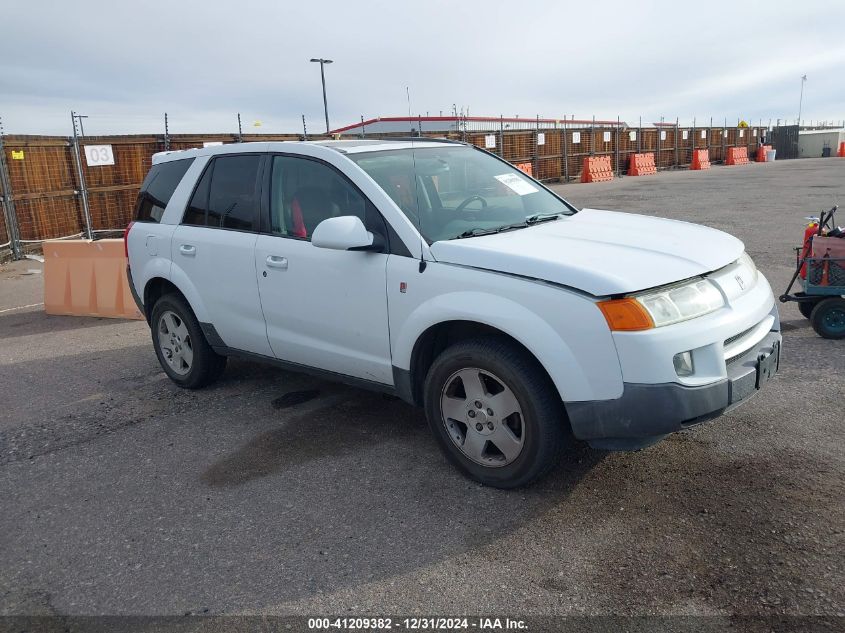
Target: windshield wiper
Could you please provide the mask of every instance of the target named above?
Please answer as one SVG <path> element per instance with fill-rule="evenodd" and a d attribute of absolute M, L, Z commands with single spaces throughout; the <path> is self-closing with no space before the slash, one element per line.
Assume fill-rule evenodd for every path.
<path fill-rule="evenodd" d="M 459 239 L 499 233 L 528 227 L 535 224 L 557 219 L 563 215 L 562 213 L 550 213 L 548 214 L 536 214 L 526 217 L 525 221 L 488 229 L 476 228 L 467 230 L 451 239 Z"/>
<path fill-rule="evenodd" d="M 525 224 L 531 225 L 542 222 L 553 220 L 560 218 L 563 214 L 559 212 L 558 213 L 536 214 L 531 215 L 525 218 Z"/>
<path fill-rule="evenodd" d="M 487 229 L 477 228 L 473 228 L 463 232 L 451 239 L 456 239 L 467 238 L 484 235 L 493 234 L 499 232 L 499 228 Z"/>

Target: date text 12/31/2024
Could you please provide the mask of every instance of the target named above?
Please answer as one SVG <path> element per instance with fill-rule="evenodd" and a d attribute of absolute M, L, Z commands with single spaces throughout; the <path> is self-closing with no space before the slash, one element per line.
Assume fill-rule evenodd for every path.
<path fill-rule="evenodd" d="M 501 630 L 527 630 L 528 626 L 524 620 L 508 618 L 486 617 L 469 618 L 463 617 L 420 617 L 402 618 L 380 617 L 348 617 L 326 618 L 308 618 L 308 625 L 309 630 L 460 630 L 496 631 Z"/>

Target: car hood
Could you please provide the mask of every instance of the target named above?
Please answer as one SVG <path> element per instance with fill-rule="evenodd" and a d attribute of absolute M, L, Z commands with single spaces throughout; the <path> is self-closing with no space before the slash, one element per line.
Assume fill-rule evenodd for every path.
<path fill-rule="evenodd" d="M 431 245 L 431 253 L 437 261 L 535 278 L 572 287 L 597 296 L 624 294 L 655 287 L 704 274 L 718 269 L 738 259 L 745 249 L 740 240 L 724 232 L 691 223 L 626 213 L 591 209 L 584 209 L 576 214 L 522 229 L 477 237 L 436 242 Z"/>

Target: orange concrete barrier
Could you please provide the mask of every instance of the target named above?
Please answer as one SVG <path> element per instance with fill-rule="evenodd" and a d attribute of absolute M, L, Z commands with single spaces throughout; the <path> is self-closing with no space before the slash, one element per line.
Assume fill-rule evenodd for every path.
<path fill-rule="evenodd" d="M 756 154 L 756 162 L 766 162 L 767 160 L 766 156 L 766 152 L 772 149 L 772 145 L 762 145 L 758 147 Z"/>
<path fill-rule="evenodd" d="M 610 156 L 592 156 L 584 158 L 581 179 L 582 183 L 609 181 L 614 178 L 612 169 Z"/>
<path fill-rule="evenodd" d="M 49 314 L 139 319 L 143 318 L 134 301 L 128 283 L 123 239 L 104 239 L 95 241 L 83 240 L 53 240 L 43 242 L 44 262 L 44 298 L 45 312 Z"/>
<path fill-rule="evenodd" d="M 711 165 L 709 158 L 709 150 L 705 149 L 701 150 L 693 150 L 692 161 L 690 169 L 693 170 L 701 170 L 710 169 Z"/>
<path fill-rule="evenodd" d="M 727 148 L 727 158 L 725 164 L 728 165 L 745 165 L 749 163 L 746 147 L 735 147 L 731 148 Z"/>
<path fill-rule="evenodd" d="M 628 174 L 630 176 L 653 175 L 657 172 L 653 153 L 635 154 L 630 155 Z"/>
<path fill-rule="evenodd" d="M 845 142 L 840 142 L 838 149 L 837 156 L 840 157 L 845 157 Z"/>
<path fill-rule="evenodd" d="M 529 176 L 533 177 L 533 170 L 531 162 L 524 162 L 515 164 L 516 169 L 517 168 Z"/>

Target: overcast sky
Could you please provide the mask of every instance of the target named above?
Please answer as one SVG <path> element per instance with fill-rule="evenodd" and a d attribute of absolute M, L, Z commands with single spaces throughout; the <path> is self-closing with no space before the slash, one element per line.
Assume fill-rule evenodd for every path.
<path fill-rule="evenodd" d="M 333 129 L 367 117 L 407 115 L 406 85 L 414 115 L 468 108 L 470 115 L 564 117 L 636 120 L 718 121 L 796 119 L 802 74 L 806 74 L 802 119 L 845 119 L 845 1 L 647 1 L 606 2 L 392 0 L 204 1 L 0 0 L 0 113 L 7 133 L 70 134 L 70 109 L 86 114 L 85 133 L 162 133 L 164 111 L 169 113 L 171 133 L 236 131 L 236 113 L 241 112 L 245 132 L 299 132 L 303 113 L 310 131 L 325 131 L 318 64 L 307 61 L 320 56 L 336 61 L 326 67 L 329 113 Z"/>

